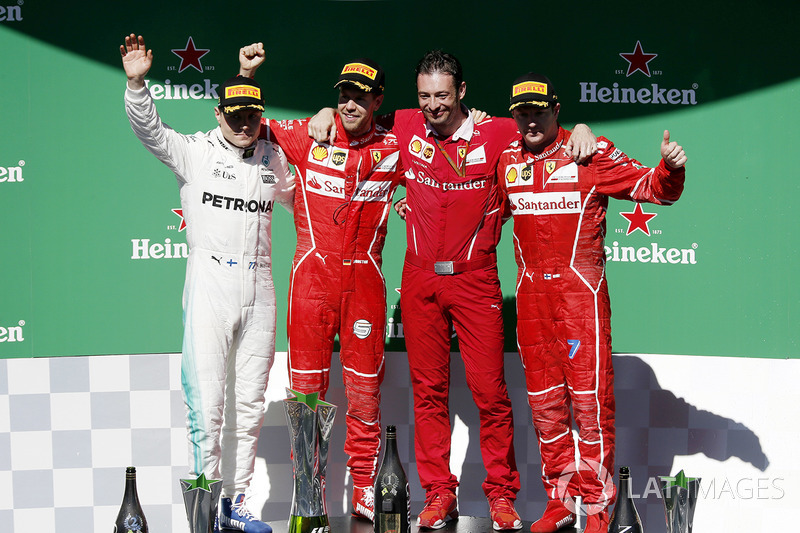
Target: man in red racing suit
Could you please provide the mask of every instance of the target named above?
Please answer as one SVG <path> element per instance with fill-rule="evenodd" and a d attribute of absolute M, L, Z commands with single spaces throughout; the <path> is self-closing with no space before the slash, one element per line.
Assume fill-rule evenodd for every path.
<path fill-rule="evenodd" d="M 519 349 L 525 372 L 529 402 L 541 452 L 542 478 L 549 500 L 545 515 L 530 528 L 534 532 L 550 532 L 575 522 L 574 498 L 578 496 L 588 505 L 586 531 L 608 531 L 607 507 L 614 502 L 614 404 L 610 325 L 610 306 L 605 274 L 605 217 L 609 197 L 666 205 L 674 203 L 683 191 L 685 154 L 680 146 L 670 142 L 666 131 L 661 149 L 663 159 L 656 168 L 648 168 L 626 155 L 605 138 L 598 137 L 598 152 L 588 164 L 578 165 L 565 155 L 564 146 L 571 135 L 557 124 L 559 105 L 549 79 L 532 73 L 516 79 L 510 107 L 521 134 L 502 155 L 497 168 L 497 180 L 509 199 L 514 221 L 514 241 L 518 272 L 516 293 L 518 317 L 517 330 Z M 571 427 L 570 404 L 577 425 L 580 466 L 575 474 L 575 453 Z M 567 486 L 562 486 L 567 472 L 573 474 Z"/>
<path fill-rule="evenodd" d="M 458 59 L 435 50 L 425 55 L 417 69 L 417 88 L 420 110 L 400 110 L 387 117 L 399 143 L 407 190 L 406 218 L 407 248 L 401 291 L 401 309 L 414 398 L 415 430 L 415 455 L 420 481 L 426 492 L 425 508 L 418 515 L 418 527 L 439 529 L 458 514 L 455 492 L 459 482 L 450 470 L 451 431 L 449 403 L 451 331 L 456 330 L 467 381 L 480 416 L 479 442 L 487 476 L 482 486 L 488 500 L 494 530 L 520 529 L 523 525 L 513 506 L 520 484 L 514 456 L 512 411 L 504 376 L 502 294 L 497 273 L 495 249 L 501 234 L 503 204 L 494 173 L 501 153 L 517 133 L 513 121 L 495 118 L 475 124 L 472 114 L 460 102 L 466 92 Z"/>
<path fill-rule="evenodd" d="M 308 120 L 269 121 L 262 129 L 262 136 L 280 145 L 296 172 L 296 188 L 294 210 L 297 244 L 290 280 L 288 324 L 290 382 L 293 389 L 303 393 L 319 392 L 323 399 L 328 388 L 334 338 L 338 333 L 344 386 L 348 402 L 344 451 L 349 455 L 348 465 L 353 481 L 353 514 L 372 520 L 374 509 L 373 490 L 381 439 L 380 409 L 380 385 L 383 379 L 386 312 L 385 282 L 381 271 L 382 255 L 393 195 L 402 177 L 398 161 L 398 145 L 394 135 L 374 123 L 373 115 L 382 101 L 384 74 L 379 65 L 367 59 L 359 59 L 345 65 L 337 83 L 340 93 L 336 117 L 337 135 L 333 144 L 316 142 L 308 135 Z M 263 47 L 251 45 L 240 52 L 241 73 L 251 76 L 264 57 Z"/>
<path fill-rule="evenodd" d="M 472 113 L 461 104 L 465 89 L 457 59 L 436 50 L 425 55 L 418 68 L 417 86 L 420 110 L 401 110 L 377 118 L 380 123 L 396 133 L 402 165 L 406 171 L 407 203 L 398 211 L 406 215 L 408 244 L 401 291 L 402 316 L 414 397 L 415 425 L 415 454 L 419 477 L 426 494 L 425 508 L 418 514 L 418 527 L 437 529 L 458 515 L 455 491 L 459 482 L 449 469 L 451 427 L 448 402 L 450 378 L 450 339 L 453 328 L 457 332 L 468 383 L 480 415 L 480 447 L 487 473 L 483 488 L 489 502 L 494 529 L 519 529 L 523 525 L 512 504 L 520 487 L 513 449 L 513 421 L 504 375 L 502 296 L 497 275 L 495 249 L 500 236 L 502 220 L 501 202 L 494 171 L 501 152 L 517 134 L 515 123 L 508 119 L 493 119 L 475 124 Z M 324 137 L 330 127 L 329 110 L 312 120 Z M 577 150 L 584 155 L 594 144 L 590 131 Z"/>

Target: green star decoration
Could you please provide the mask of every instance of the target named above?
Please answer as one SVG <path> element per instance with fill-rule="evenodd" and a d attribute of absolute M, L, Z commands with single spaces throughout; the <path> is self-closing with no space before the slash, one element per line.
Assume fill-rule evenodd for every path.
<path fill-rule="evenodd" d="M 288 398 L 284 401 L 292 401 L 306 404 L 311 410 L 315 411 L 318 405 L 334 407 L 332 406 L 334 405 L 319 399 L 319 392 L 315 392 L 308 394 L 304 394 L 287 388 L 286 391 L 295 396 L 292 398 Z"/>
<path fill-rule="evenodd" d="M 180 480 L 188 484 L 186 490 L 189 490 L 200 489 L 211 493 L 210 485 L 220 480 L 213 480 L 207 479 L 203 472 L 195 479 L 184 479 Z"/>
<path fill-rule="evenodd" d="M 680 487 L 688 490 L 688 486 L 690 482 L 694 481 L 698 478 L 692 478 L 685 475 L 682 469 L 677 475 L 673 477 L 667 476 L 659 476 L 666 484 L 667 488 L 674 486 Z"/>

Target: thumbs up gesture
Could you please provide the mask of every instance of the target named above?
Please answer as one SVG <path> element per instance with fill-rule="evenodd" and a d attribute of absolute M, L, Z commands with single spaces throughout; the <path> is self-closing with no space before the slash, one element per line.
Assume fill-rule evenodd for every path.
<path fill-rule="evenodd" d="M 678 168 L 683 167 L 687 159 L 687 157 L 682 147 L 675 142 L 670 142 L 670 134 L 668 130 L 664 130 L 663 139 L 661 145 L 661 154 L 666 164 L 672 168 Z"/>

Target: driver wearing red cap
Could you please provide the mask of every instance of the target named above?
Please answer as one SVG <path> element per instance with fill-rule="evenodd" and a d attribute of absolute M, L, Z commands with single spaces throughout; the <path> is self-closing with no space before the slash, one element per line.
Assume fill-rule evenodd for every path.
<path fill-rule="evenodd" d="M 503 153 L 497 167 L 497 182 L 510 201 L 517 263 L 517 337 L 534 425 L 539 441 L 542 464 L 542 480 L 549 499 L 544 516 L 530 527 L 533 533 L 550 533 L 576 522 L 574 498 L 580 496 L 587 509 L 586 533 L 607 533 L 609 507 L 616 497 L 612 478 L 615 448 L 613 374 L 611 355 L 610 306 L 605 273 L 604 236 L 606 232 L 605 216 L 609 197 L 670 206 L 683 191 L 685 154 L 682 148 L 670 140 L 666 130 L 661 145 L 662 161 L 654 168 L 648 168 L 625 154 L 604 137 L 597 138 L 597 152 L 587 164 L 578 165 L 564 152 L 571 134 L 558 124 L 560 103 L 549 78 L 531 72 L 513 81 L 510 110 L 520 133 Z M 571 429 L 573 415 L 578 432 L 579 468 L 575 474 L 575 448 Z M 572 474 L 568 484 L 562 487 L 567 472 Z"/>
<path fill-rule="evenodd" d="M 315 141 L 308 136 L 308 120 L 268 121 L 262 134 L 282 147 L 297 173 L 294 212 L 297 241 L 290 282 L 288 327 L 290 380 L 292 388 L 303 393 L 319 392 L 322 399 L 328 389 L 334 339 L 338 334 L 343 381 L 348 402 L 344 451 L 349 455 L 348 465 L 353 481 L 352 514 L 372 520 L 374 516 L 374 487 L 381 438 L 380 405 L 380 387 L 384 374 L 384 352 L 386 317 L 386 288 L 381 270 L 382 254 L 393 195 L 402 177 L 395 135 L 373 122 L 373 114 L 382 105 L 385 77 L 381 66 L 366 57 L 345 63 L 335 85 L 340 95 L 335 119 L 339 134 L 333 143 Z M 240 49 L 241 74 L 251 76 L 266 57 L 261 42 Z"/>

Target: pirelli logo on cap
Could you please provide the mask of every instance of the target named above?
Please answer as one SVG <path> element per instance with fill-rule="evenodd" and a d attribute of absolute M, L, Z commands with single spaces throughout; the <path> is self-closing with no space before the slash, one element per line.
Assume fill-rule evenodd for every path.
<path fill-rule="evenodd" d="M 514 97 L 523 94 L 536 94 L 547 95 L 547 85 L 544 83 L 530 81 L 526 81 L 513 86 L 512 91 Z"/>
<path fill-rule="evenodd" d="M 341 75 L 351 73 L 355 73 L 360 74 L 372 80 L 375 80 L 377 75 L 377 70 L 362 63 L 349 63 L 344 66 Z"/>
<path fill-rule="evenodd" d="M 239 97 L 250 97 L 261 100 L 261 92 L 260 88 L 249 85 L 238 85 L 234 86 L 226 87 L 224 97 L 227 99 Z"/>

